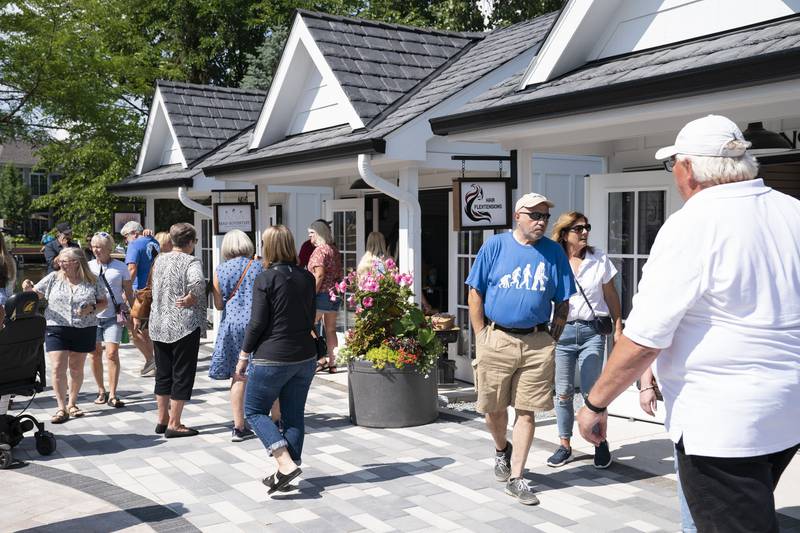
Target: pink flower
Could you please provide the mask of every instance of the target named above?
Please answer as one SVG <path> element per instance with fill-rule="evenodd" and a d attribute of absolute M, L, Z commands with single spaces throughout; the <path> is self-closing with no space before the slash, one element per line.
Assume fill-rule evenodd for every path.
<path fill-rule="evenodd" d="M 337 295 L 332 292 L 334 291 L 331 291 L 329 297 L 331 302 L 333 302 L 337 301 Z"/>
<path fill-rule="evenodd" d="M 396 264 L 394 260 L 391 257 L 387 259 L 386 258 L 385 265 L 388 270 L 391 270 L 395 268 L 396 266 Z"/>
<path fill-rule="evenodd" d="M 354 306 L 355 305 L 357 300 L 355 296 L 356 295 L 351 294 L 348 299 L 348 303 L 350 306 Z"/>
<path fill-rule="evenodd" d="M 374 304 L 374 299 L 371 297 L 365 297 L 362 301 L 363 304 L 365 308 L 371 308 Z"/>

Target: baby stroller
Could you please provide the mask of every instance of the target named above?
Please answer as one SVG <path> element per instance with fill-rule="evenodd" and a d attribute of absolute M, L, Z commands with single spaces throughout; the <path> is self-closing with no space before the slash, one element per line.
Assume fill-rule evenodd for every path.
<path fill-rule="evenodd" d="M 14 295 L 5 304 L 5 327 L 0 332 L 0 470 L 12 465 L 13 459 L 11 450 L 23 439 L 24 433 L 36 427 L 35 440 L 37 452 L 42 455 L 50 455 L 56 450 L 56 441 L 54 435 L 44 429 L 44 425 L 31 415 L 25 414 L 14 416 L 6 413 L 11 395 L 24 396 L 33 396 L 45 388 L 45 362 L 43 344 L 45 333 L 45 320 L 41 313 L 38 297 L 33 291 Z"/>

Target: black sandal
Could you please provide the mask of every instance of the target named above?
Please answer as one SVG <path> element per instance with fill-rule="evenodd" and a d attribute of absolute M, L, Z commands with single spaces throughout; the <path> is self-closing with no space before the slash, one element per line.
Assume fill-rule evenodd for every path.
<path fill-rule="evenodd" d="M 93 403 L 97 405 L 101 405 L 106 404 L 109 400 L 109 393 L 107 392 L 99 392 L 97 397 L 94 401 Z"/>
<path fill-rule="evenodd" d="M 298 477 L 303 472 L 299 467 L 288 474 L 283 474 L 278 471 L 264 479 L 262 483 L 268 487 L 268 494 L 272 494 L 277 491 L 282 491 L 289 485 L 291 481 Z"/>
<path fill-rule="evenodd" d="M 320 372 L 324 372 L 329 370 L 329 365 L 327 361 L 328 360 L 318 360 L 315 372 L 319 373 Z"/>
<path fill-rule="evenodd" d="M 120 408 L 125 406 L 124 402 L 122 401 L 117 397 L 109 397 L 107 403 L 110 406 L 116 408 Z"/>

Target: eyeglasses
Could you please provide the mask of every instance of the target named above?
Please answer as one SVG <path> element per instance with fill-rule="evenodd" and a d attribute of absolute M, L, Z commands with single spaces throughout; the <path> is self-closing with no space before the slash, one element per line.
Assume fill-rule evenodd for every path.
<path fill-rule="evenodd" d="M 547 221 L 550 219 L 551 215 L 548 213 L 524 211 L 519 211 L 519 213 L 527 215 L 531 220 L 536 221 L 543 221 L 541 220 Z"/>
<path fill-rule="evenodd" d="M 668 172 L 672 172 L 677 160 L 675 156 L 671 156 L 668 160 L 663 161 L 663 165 L 666 171 Z"/>
<path fill-rule="evenodd" d="M 584 225 L 580 224 L 573 226 L 569 228 L 569 231 L 574 232 L 579 234 L 583 232 L 583 231 L 590 232 L 592 228 L 591 224 L 586 224 Z"/>
<path fill-rule="evenodd" d="M 110 237 L 109 233 L 102 231 L 100 232 L 98 232 L 94 233 L 94 236 L 98 236 L 103 238 L 107 238 Z"/>

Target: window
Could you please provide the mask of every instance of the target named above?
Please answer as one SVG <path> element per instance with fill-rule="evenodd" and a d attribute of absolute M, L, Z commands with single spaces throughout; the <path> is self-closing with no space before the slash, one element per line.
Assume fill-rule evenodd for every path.
<path fill-rule="evenodd" d="M 480 230 L 458 231 L 458 239 L 456 259 L 457 263 L 457 285 L 456 321 L 460 331 L 457 347 L 458 353 L 472 358 L 476 358 L 474 336 L 469 318 L 468 296 L 469 288 L 464 283 L 480 248 L 484 241 L 484 231 Z"/>
<path fill-rule="evenodd" d="M 49 190 L 48 182 L 48 178 L 47 174 L 39 172 L 30 172 L 30 189 L 32 197 L 39 196 L 47 194 Z"/>
<path fill-rule="evenodd" d="M 343 270 L 341 274 L 342 278 L 346 276 L 349 271 L 356 270 L 358 263 L 357 241 L 358 237 L 357 212 L 353 210 L 333 210 L 333 234 L 335 245 L 340 252 Z M 351 306 L 347 301 L 351 293 L 345 293 L 342 312 L 337 314 L 337 331 L 346 331 L 354 325 L 355 315 L 355 306 Z"/>

